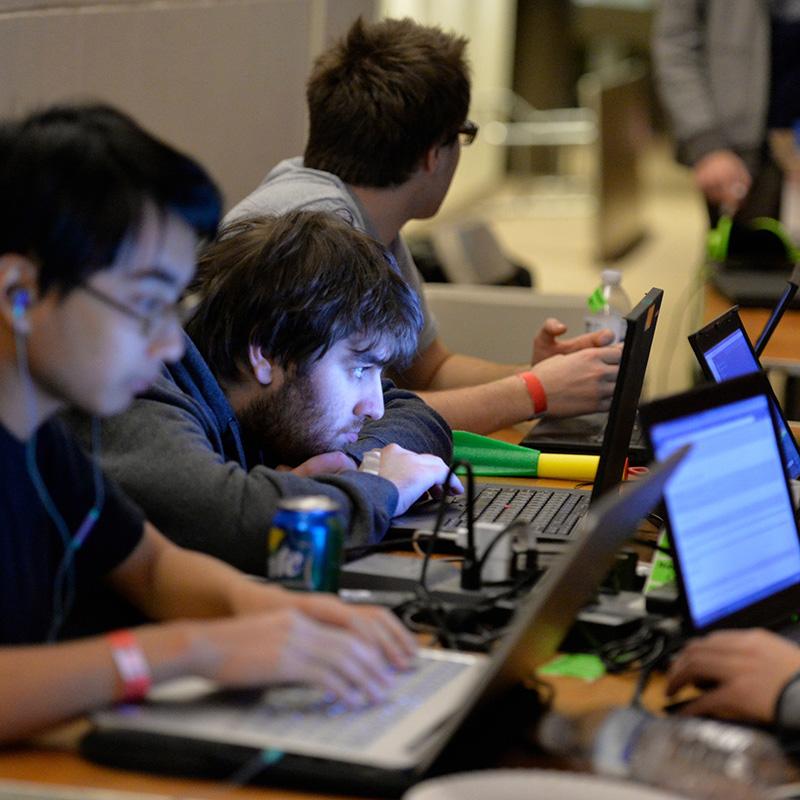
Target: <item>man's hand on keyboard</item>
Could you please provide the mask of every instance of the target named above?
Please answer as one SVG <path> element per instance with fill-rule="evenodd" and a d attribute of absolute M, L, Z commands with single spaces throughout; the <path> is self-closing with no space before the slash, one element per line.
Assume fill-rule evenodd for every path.
<path fill-rule="evenodd" d="M 250 687 L 274 684 L 299 683 L 317 687 L 349 706 L 358 707 L 385 699 L 395 680 L 395 672 L 379 646 L 368 643 L 361 637 L 344 628 L 319 622 L 294 608 L 199 623 L 180 623 L 188 641 L 188 670 L 230 687 Z"/>
<path fill-rule="evenodd" d="M 416 640 L 395 616 L 387 609 L 374 606 L 354 606 L 346 604 L 333 595 L 317 594 L 296 594 L 298 609 L 317 621 L 344 629 L 356 635 L 366 643 L 378 648 L 393 667 L 400 670 L 409 669 L 417 652 Z"/>
<path fill-rule="evenodd" d="M 449 487 L 443 487 L 449 469 L 447 464 L 439 457 L 429 454 L 416 454 L 395 444 L 390 444 L 380 450 L 380 458 L 379 475 L 394 483 L 398 491 L 398 502 L 394 514 L 400 515 L 406 512 L 415 501 L 427 491 L 438 497 L 445 491 L 451 494 L 463 494 L 463 485 L 455 475 L 451 476 Z"/>

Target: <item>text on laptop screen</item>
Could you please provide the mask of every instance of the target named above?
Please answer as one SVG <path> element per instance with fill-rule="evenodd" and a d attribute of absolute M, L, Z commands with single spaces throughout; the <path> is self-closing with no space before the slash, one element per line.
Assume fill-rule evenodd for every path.
<path fill-rule="evenodd" d="M 656 457 L 661 461 L 686 443 L 693 447 L 664 493 L 669 513 L 672 542 L 679 555 L 688 605 L 695 628 L 704 628 L 722 618 L 800 581 L 800 547 L 792 507 L 774 434 L 767 397 L 762 395 L 656 424 L 650 430 Z"/>
<path fill-rule="evenodd" d="M 740 330 L 736 330 L 708 349 L 704 354 L 708 367 L 717 383 L 761 370 L 760 365 L 745 339 L 744 333 Z M 800 478 L 800 455 L 792 437 L 786 427 L 780 413 L 775 414 L 779 429 L 779 435 L 785 466 L 791 478 Z"/>

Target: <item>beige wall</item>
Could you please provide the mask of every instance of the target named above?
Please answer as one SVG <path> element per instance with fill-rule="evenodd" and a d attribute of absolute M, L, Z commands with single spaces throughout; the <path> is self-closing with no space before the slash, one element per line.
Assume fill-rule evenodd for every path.
<path fill-rule="evenodd" d="M 221 183 L 229 206 L 249 192 L 274 162 L 301 151 L 305 137 L 304 84 L 313 56 L 359 14 L 373 15 L 373 0 L 102 0 L 6 0 L 0 3 L 0 114 L 16 114 L 59 100 L 97 98 L 119 105 L 152 130 L 198 157 Z"/>
<path fill-rule="evenodd" d="M 301 152 L 306 133 L 304 85 L 313 57 L 344 31 L 359 14 L 409 16 L 468 36 L 474 87 L 510 86 L 515 5 L 514 0 L 243 0 L 0 0 L 0 114 L 17 114 L 54 101 L 96 98 L 118 105 L 160 135 L 199 158 L 220 182 L 229 207 L 251 191 L 274 162 Z M 464 206 L 496 183 L 503 173 L 503 153 L 480 139 L 465 153 L 443 210 Z"/>

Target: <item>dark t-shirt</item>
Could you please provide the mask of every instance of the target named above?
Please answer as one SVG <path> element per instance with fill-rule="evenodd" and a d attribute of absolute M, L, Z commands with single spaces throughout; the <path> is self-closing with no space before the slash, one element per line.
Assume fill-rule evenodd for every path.
<path fill-rule="evenodd" d="M 800 8 L 797 3 L 785 4 L 783 8 L 773 0 L 773 10 L 771 36 L 770 94 L 767 124 L 769 128 L 791 128 L 800 118 Z"/>
<path fill-rule="evenodd" d="M 53 618 L 54 585 L 64 550 L 62 538 L 39 498 L 26 461 L 26 446 L 0 424 L 0 644 L 38 643 L 45 640 Z M 36 466 L 55 506 L 65 523 L 70 536 L 74 536 L 96 499 L 92 463 L 58 421 L 50 421 L 38 429 L 36 444 Z M 93 589 L 102 578 L 129 555 L 139 542 L 143 533 L 144 518 L 140 510 L 111 482 L 103 477 L 104 502 L 98 519 L 75 556 L 74 578 L 78 596 L 85 589 Z"/>

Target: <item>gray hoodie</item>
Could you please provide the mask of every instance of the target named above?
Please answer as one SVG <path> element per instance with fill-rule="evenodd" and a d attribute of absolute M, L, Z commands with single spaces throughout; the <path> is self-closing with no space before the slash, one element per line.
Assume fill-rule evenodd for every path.
<path fill-rule="evenodd" d="M 246 572 L 264 574 L 267 531 L 281 496 L 320 494 L 333 498 L 344 510 L 348 532 L 347 543 L 352 545 L 378 541 L 385 533 L 397 503 L 397 489 L 388 480 L 369 474 L 353 471 L 311 479 L 273 470 L 269 455 L 247 444 L 226 395 L 188 335 L 183 360 L 165 367 L 159 380 L 123 414 L 103 421 L 101 462 L 104 468 L 144 510 L 149 520 L 176 543 L 217 557 Z M 359 440 L 345 451 L 358 460 L 365 451 L 394 442 L 412 451 L 432 453 L 448 461 L 453 450 L 450 429 L 441 417 L 415 395 L 384 380 L 385 417 L 364 426 Z M 69 414 L 68 421 L 85 444 L 91 438 L 88 420 Z"/>

